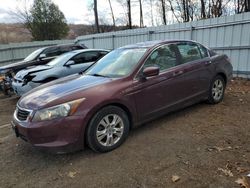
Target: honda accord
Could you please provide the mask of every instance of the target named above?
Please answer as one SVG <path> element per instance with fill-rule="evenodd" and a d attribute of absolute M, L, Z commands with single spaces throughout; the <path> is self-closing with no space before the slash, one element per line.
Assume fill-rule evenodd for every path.
<path fill-rule="evenodd" d="M 45 149 L 56 152 L 67 152 L 82 149 L 86 145 L 96 152 L 108 152 L 118 147 L 124 142 L 132 128 L 175 110 L 203 101 L 213 104 L 221 102 L 223 98 L 226 85 L 232 76 L 232 66 L 227 56 L 218 54 L 206 47 L 194 41 L 180 40 L 169 40 L 165 41 L 151 41 L 130 45 L 113 50 L 88 69 L 85 73 L 68 76 L 38 87 L 23 95 L 17 104 L 12 123 L 16 135 L 38 148 Z"/>

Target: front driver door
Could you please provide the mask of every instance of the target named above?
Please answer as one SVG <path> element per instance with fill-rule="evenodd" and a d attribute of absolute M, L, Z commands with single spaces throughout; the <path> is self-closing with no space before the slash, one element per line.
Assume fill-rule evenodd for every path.
<path fill-rule="evenodd" d="M 159 115 L 166 112 L 166 110 L 177 103 L 183 95 L 183 87 L 186 83 L 185 78 L 181 75 L 184 73 L 183 70 L 178 67 L 180 58 L 177 48 L 175 44 L 168 44 L 159 47 L 152 52 L 146 61 L 141 70 L 142 70 L 146 67 L 154 66 L 158 66 L 160 69 L 160 74 L 156 76 L 151 77 L 144 79 L 137 78 L 133 84 L 133 94 L 135 99 L 138 116 L 140 121 L 146 121 L 150 119 L 155 116 Z"/>

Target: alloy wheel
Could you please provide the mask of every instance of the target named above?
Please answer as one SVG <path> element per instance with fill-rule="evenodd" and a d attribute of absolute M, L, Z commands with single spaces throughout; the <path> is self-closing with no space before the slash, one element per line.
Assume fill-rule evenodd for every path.
<path fill-rule="evenodd" d="M 224 86 L 222 82 L 222 80 L 218 79 L 216 81 L 215 79 L 212 89 L 212 94 L 213 98 L 215 101 L 219 101 L 223 95 L 224 90 Z"/>
<path fill-rule="evenodd" d="M 112 146 L 116 144 L 121 138 L 123 134 L 124 130 L 124 123 L 122 119 L 119 115 L 115 114 L 108 114 L 110 115 L 106 115 L 99 123 L 96 130 L 96 136 L 97 140 L 101 145 L 106 146 Z"/>

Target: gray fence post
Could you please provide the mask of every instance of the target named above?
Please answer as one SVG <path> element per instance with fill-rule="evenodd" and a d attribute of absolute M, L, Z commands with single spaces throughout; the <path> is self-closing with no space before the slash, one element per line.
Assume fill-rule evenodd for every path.
<path fill-rule="evenodd" d="M 114 38 L 115 40 L 115 35 L 112 35 L 112 49 L 115 49 L 115 43 Z"/>
<path fill-rule="evenodd" d="M 92 40 L 92 48 L 95 48 L 95 41 L 94 43 L 95 37 L 93 37 Z"/>
<path fill-rule="evenodd" d="M 153 31 L 148 31 L 148 39 L 149 41 L 152 40 L 152 34 L 155 32 Z"/>
<path fill-rule="evenodd" d="M 14 59 L 15 61 L 14 53 L 14 49 L 12 48 L 10 48 L 12 61 L 10 62 L 15 62 Z"/>
<path fill-rule="evenodd" d="M 193 32 L 195 29 L 195 27 L 191 25 L 190 30 L 190 40 L 193 40 Z"/>

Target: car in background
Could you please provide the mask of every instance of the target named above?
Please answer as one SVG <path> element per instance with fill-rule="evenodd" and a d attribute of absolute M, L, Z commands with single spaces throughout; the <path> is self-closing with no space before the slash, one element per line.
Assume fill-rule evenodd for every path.
<path fill-rule="evenodd" d="M 3 66 L 0 67 L 0 77 L 2 77 L 1 86 L 2 89 L 6 95 L 11 95 L 11 88 L 12 80 L 15 74 L 19 71 L 25 68 L 32 66 L 41 65 L 46 64 L 52 60 L 56 57 L 64 53 L 74 50 L 82 49 L 86 49 L 87 48 L 85 45 L 81 44 L 63 44 L 61 45 L 55 45 L 47 47 L 44 47 L 36 50 L 29 55 L 23 60 L 19 62 Z"/>
<path fill-rule="evenodd" d="M 112 51 L 97 62 L 81 75 L 74 75 L 51 82 L 35 89 L 23 96 L 18 102 L 13 118 L 12 125 L 16 135 L 27 141 L 37 148 L 45 149 L 56 152 L 63 152 L 77 150 L 84 148 L 85 144 L 95 151 L 100 152 L 108 152 L 118 147 L 124 142 L 132 128 L 145 123 L 172 111 L 174 111 L 202 101 L 206 101 L 212 104 L 217 104 L 223 100 L 225 88 L 232 76 L 232 66 L 227 55 L 216 53 L 210 49 L 194 41 L 182 40 L 168 40 L 164 41 L 151 41 L 122 47 Z"/>
<path fill-rule="evenodd" d="M 57 79 L 63 77 L 76 73 L 80 73 L 84 71 L 94 63 L 105 55 L 110 52 L 108 50 L 98 49 L 86 49 L 82 50 L 77 50 L 65 53 L 51 61 L 45 65 L 41 65 L 24 69 L 18 72 L 15 76 L 12 83 L 12 87 L 14 91 L 17 95 L 21 96 L 32 89 L 40 85 Z"/>

